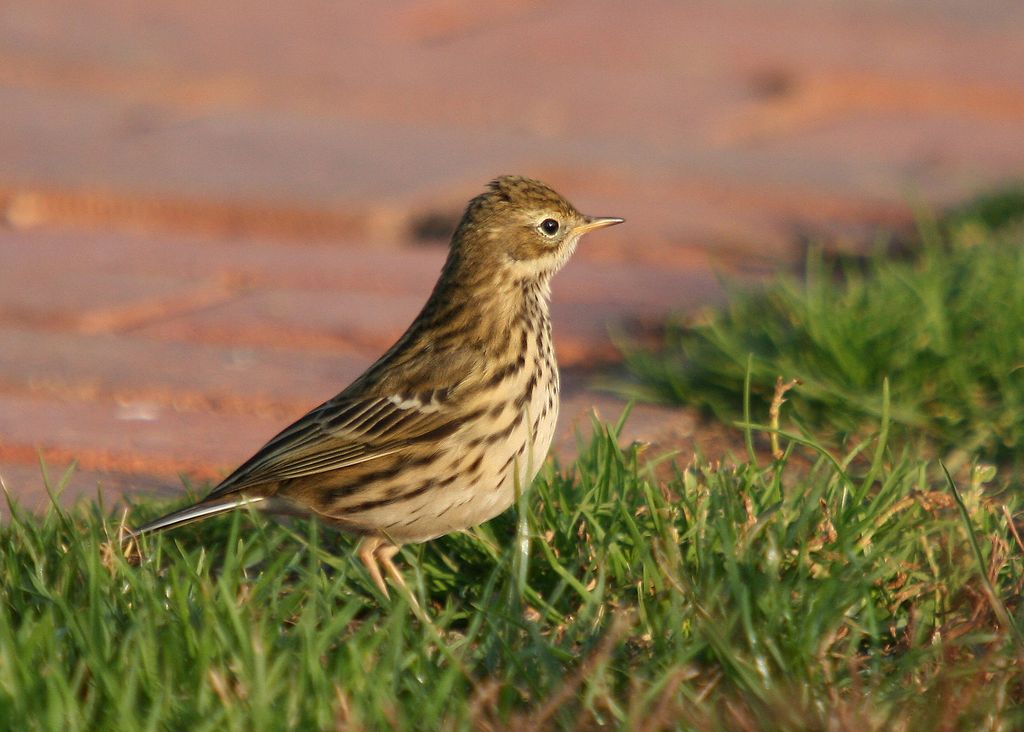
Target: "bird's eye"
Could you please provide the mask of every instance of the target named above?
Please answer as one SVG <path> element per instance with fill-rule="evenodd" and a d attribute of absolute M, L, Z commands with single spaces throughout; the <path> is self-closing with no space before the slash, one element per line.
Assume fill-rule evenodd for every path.
<path fill-rule="evenodd" d="M 540 228 L 547 236 L 554 236 L 558 231 L 560 226 L 558 221 L 551 218 L 547 218 L 540 223 Z"/>

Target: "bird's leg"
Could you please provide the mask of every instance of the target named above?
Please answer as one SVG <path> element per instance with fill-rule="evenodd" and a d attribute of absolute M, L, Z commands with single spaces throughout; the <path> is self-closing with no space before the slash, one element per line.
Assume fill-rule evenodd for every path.
<path fill-rule="evenodd" d="M 395 555 L 399 552 L 400 548 L 399 546 L 389 542 L 382 542 L 380 546 L 375 551 L 374 555 L 379 565 L 383 566 L 386 572 L 396 584 L 401 589 L 411 595 L 401 572 L 395 565 L 392 560 Z"/>
<path fill-rule="evenodd" d="M 401 572 L 394 564 L 393 558 L 401 548 L 385 537 L 370 536 L 363 539 L 357 552 L 361 560 L 367 568 L 374 582 L 386 597 L 390 597 L 381 572 L 381 567 L 406 596 L 413 610 L 418 616 L 422 616 L 422 611 L 417 600 L 408 587 Z"/>
<path fill-rule="evenodd" d="M 370 574 L 371 578 L 381 591 L 385 597 L 390 597 L 382 575 L 376 554 L 378 550 L 385 541 L 382 537 L 376 536 L 367 536 L 360 543 L 358 550 L 358 556 Z M 388 560 L 390 564 L 390 556 Z"/>

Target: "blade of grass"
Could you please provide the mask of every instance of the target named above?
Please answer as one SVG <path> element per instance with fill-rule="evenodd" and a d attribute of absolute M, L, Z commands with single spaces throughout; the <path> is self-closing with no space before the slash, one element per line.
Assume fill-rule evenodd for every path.
<path fill-rule="evenodd" d="M 947 485 L 955 501 L 968 538 L 986 596 L 994 613 L 1001 623 L 1009 629 L 1020 651 L 1024 651 L 1024 637 L 1005 606 L 997 594 L 988 576 L 985 566 L 984 558 L 968 510 L 952 477 L 945 464 L 940 461 L 940 465 L 945 475 Z"/>

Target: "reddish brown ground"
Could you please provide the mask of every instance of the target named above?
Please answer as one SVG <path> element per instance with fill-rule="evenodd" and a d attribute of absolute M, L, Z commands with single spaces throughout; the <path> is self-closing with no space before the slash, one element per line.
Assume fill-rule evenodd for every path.
<path fill-rule="evenodd" d="M 0 477 L 29 506 L 44 503 L 38 457 L 58 476 L 71 460 L 80 465 L 67 495 L 180 489 L 179 472 L 199 481 L 219 477 L 290 419 L 345 385 L 397 336 L 425 298 L 443 257 L 443 245 L 423 241 L 415 232 L 444 226 L 489 178 L 509 171 L 545 178 L 588 213 L 624 216 L 629 224 L 592 236 L 555 283 L 556 336 L 568 384 L 558 455 L 572 455 L 572 432 L 595 403 L 605 417 L 615 417 L 623 404 L 589 388 L 590 369 L 615 357 L 607 326 L 634 328 L 721 298 L 714 271 L 754 275 L 792 264 L 807 237 L 825 236 L 837 246 L 860 247 L 876 226 L 905 227 L 917 203 L 939 206 L 1024 172 L 1024 5 L 1011 0 L 890 3 L 726 0 L 632 4 L 600 0 L 483 4 L 461 0 L 367 4 L 299 0 L 263 10 L 244 1 L 11 0 L 0 9 L 0 348 Z M 718 439 L 679 410 L 637 408 L 628 436 L 673 446 Z"/>

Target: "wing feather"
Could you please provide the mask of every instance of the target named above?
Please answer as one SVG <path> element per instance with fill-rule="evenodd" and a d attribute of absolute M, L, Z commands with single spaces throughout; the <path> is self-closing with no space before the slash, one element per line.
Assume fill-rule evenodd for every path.
<path fill-rule="evenodd" d="M 347 468 L 394 454 L 423 438 L 436 439 L 439 435 L 456 430 L 462 421 L 456 411 L 432 401 L 424 402 L 408 397 L 379 397 L 355 398 L 342 394 L 320 406 L 280 432 L 215 488 L 208 498 L 214 498 L 256 486 Z"/>

